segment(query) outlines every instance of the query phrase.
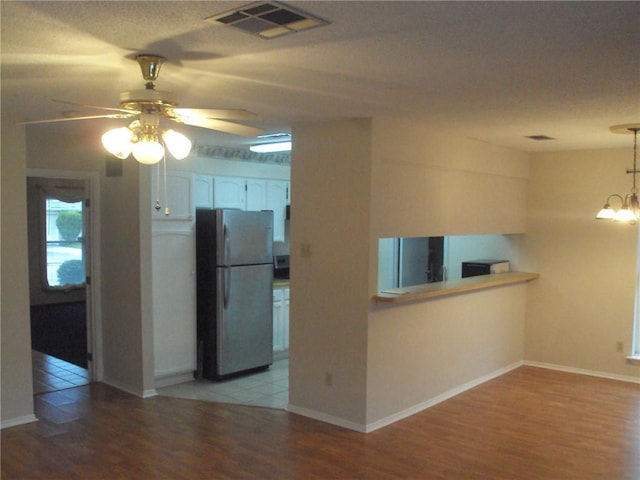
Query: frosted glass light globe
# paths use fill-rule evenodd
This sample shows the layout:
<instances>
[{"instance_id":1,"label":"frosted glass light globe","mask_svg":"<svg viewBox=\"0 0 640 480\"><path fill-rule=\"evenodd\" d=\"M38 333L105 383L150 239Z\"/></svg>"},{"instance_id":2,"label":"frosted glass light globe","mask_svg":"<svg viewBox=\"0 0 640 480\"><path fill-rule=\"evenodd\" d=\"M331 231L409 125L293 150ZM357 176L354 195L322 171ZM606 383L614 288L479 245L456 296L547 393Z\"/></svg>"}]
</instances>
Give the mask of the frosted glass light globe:
<instances>
[{"instance_id":1,"label":"frosted glass light globe","mask_svg":"<svg viewBox=\"0 0 640 480\"><path fill-rule=\"evenodd\" d=\"M132 150L132 145L131 141L132 133L127 127L122 127L110 130L103 134L101 138L104 148L118 158L123 159L128 157Z\"/></svg>"},{"instance_id":2,"label":"frosted glass light globe","mask_svg":"<svg viewBox=\"0 0 640 480\"><path fill-rule=\"evenodd\" d=\"M132 147L132 152L135 159L142 164L151 165L159 162L164 157L164 148L155 135L147 134L143 134L138 142L134 143Z\"/></svg>"},{"instance_id":3,"label":"frosted glass light globe","mask_svg":"<svg viewBox=\"0 0 640 480\"><path fill-rule=\"evenodd\" d=\"M167 148L174 158L178 160L182 160L190 153L192 145L191 141L184 135L174 130L169 129L163 133L163 139Z\"/></svg>"}]
</instances>

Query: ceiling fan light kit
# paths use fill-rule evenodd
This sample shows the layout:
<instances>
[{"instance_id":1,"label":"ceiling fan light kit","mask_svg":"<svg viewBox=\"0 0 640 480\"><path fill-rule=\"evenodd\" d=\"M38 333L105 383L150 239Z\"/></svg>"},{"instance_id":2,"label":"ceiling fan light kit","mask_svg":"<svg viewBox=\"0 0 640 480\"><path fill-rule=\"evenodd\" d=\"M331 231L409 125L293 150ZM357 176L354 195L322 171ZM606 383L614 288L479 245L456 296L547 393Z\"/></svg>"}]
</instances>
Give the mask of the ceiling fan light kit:
<instances>
[{"instance_id":1,"label":"ceiling fan light kit","mask_svg":"<svg viewBox=\"0 0 640 480\"><path fill-rule=\"evenodd\" d=\"M165 157L165 147L177 161L184 159L190 152L192 144L186 136L172 129L164 130L160 129L159 124L160 117L154 114L142 113L139 120L134 121L127 127L115 128L106 132L102 137L103 146L111 153L119 158L127 158L130 152L138 162L147 165L152 165L157 163Z\"/></svg>"},{"instance_id":2,"label":"ceiling fan light kit","mask_svg":"<svg viewBox=\"0 0 640 480\"><path fill-rule=\"evenodd\" d=\"M640 172L637 167L638 132L640 131L640 124L625 124L609 127L613 133L634 134L633 169L627 169L626 173L633 175L631 192L625 195L615 194L609 195L603 207L596 215L596 219L602 219L611 220L615 222L626 223L634 225L640 220L640 202L637 193L636 178L636 174ZM612 207L610 201L615 198L620 204L620 208L616 210Z\"/></svg>"},{"instance_id":3,"label":"ceiling fan light kit","mask_svg":"<svg viewBox=\"0 0 640 480\"><path fill-rule=\"evenodd\" d=\"M161 128L161 121L169 121L247 137L254 137L264 133L262 129L237 123L229 120L250 120L257 119L257 115L242 109L218 109L178 108L178 97L171 92L156 90L154 84L166 59L159 55L143 53L135 56L145 81L145 88L123 92L119 96L120 104L118 108L89 105L57 100L60 103L101 110L105 110L111 113L89 116L66 117L43 120L22 121L18 124L33 124L104 118L127 119L137 118L127 127L119 127L105 133L102 137L103 146L116 157L123 159L132 154L135 159L144 164L155 164L164 158L166 149L178 160L186 158L191 149L191 142L186 136L174 130Z\"/></svg>"}]
</instances>

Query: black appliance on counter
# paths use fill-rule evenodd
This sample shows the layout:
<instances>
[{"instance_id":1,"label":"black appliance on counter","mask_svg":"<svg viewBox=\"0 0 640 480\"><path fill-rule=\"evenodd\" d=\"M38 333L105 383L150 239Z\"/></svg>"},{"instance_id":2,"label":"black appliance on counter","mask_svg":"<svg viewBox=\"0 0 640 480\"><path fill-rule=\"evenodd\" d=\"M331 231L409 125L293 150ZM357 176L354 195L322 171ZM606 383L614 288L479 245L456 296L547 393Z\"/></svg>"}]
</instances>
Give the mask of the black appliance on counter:
<instances>
[{"instance_id":1,"label":"black appliance on counter","mask_svg":"<svg viewBox=\"0 0 640 480\"><path fill-rule=\"evenodd\" d=\"M461 278L464 278L476 276L507 272L509 271L509 261L503 260L481 259L483 260L466 261L462 262Z\"/></svg>"},{"instance_id":2,"label":"black appliance on counter","mask_svg":"<svg viewBox=\"0 0 640 480\"><path fill-rule=\"evenodd\" d=\"M290 255L275 255L273 259L273 273L274 279L289 279L290 271Z\"/></svg>"}]
</instances>

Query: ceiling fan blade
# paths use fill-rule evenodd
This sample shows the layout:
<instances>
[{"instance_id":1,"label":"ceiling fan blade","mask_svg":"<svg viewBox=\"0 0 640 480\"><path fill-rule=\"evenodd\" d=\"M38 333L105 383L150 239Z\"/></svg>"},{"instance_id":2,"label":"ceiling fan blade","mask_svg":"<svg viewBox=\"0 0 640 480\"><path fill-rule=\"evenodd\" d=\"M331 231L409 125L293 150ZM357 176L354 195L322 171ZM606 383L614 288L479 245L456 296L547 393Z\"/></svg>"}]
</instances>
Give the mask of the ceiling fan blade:
<instances>
[{"instance_id":1,"label":"ceiling fan blade","mask_svg":"<svg viewBox=\"0 0 640 480\"><path fill-rule=\"evenodd\" d=\"M264 133L264 130L257 128L226 121L208 118L186 118L177 120L178 121L185 124L200 127L247 137L254 137Z\"/></svg>"},{"instance_id":2,"label":"ceiling fan blade","mask_svg":"<svg viewBox=\"0 0 640 480\"><path fill-rule=\"evenodd\" d=\"M136 113L134 114L140 113L139 111L127 109L90 105L74 102L63 100L55 99L51 99L53 102L70 105L86 108L90 108L97 109L112 111L127 113Z\"/></svg>"},{"instance_id":3,"label":"ceiling fan blade","mask_svg":"<svg viewBox=\"0 0 640 480\"><path fill-rule=\"evenodd\" d=\"M118 113L114 114L99 115L89 116L67 117L63 117L48 119L35 120L27 121L23 121L17 122L18 125L41 124L80 120L98 119L111 118L129 118L136 115L130 112L129 114Z\"/></svg>"},{"instance_id":4,"label":"ceiling fan blade","mask_svg":"<svg viewBox=\"0 0 640 480\"><path fill-rule=\"evenodd\" d=\"M216 119L239 120L254 120L258 118L258 115L249 111L241 109L207 109L185 108L174 108L171 110L183 119L189 119L196 117Z\"/></svg>"}]
</instances>

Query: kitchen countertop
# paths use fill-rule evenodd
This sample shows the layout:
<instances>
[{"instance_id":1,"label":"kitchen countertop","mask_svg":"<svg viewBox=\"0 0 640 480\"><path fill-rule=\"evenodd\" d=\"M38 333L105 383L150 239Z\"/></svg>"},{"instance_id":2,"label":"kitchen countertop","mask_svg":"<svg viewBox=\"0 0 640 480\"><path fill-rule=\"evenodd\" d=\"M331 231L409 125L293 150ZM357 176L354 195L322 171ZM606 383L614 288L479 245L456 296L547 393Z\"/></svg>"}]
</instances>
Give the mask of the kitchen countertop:
<instances>
[{"instance_id":1,"label":"kitchen countertop","mask_svg":"<svg viewBox=\"0 0 640 480\"><path fill-rule=\"evenodd\" d=\"M288 288L290 285L290 280L288 279L279 279L277 278L273 280L273 287L276 288Z\"/></svg>"},{"instance_id":2,"label":"kitchen countertop","mask_svg":"<svg viewBox=\"0 0 640 480\"><path fill-rule=\"evenodd\" d=\"M373 301L385 303L397 303L428 299L485 289L500 286L527 282L539 278L539 273L517 272L513 271L504 273L477 276L454 280L419 285L395 289L390 289L382 291L373 297Z\"/></svg>"}]
</instances>

